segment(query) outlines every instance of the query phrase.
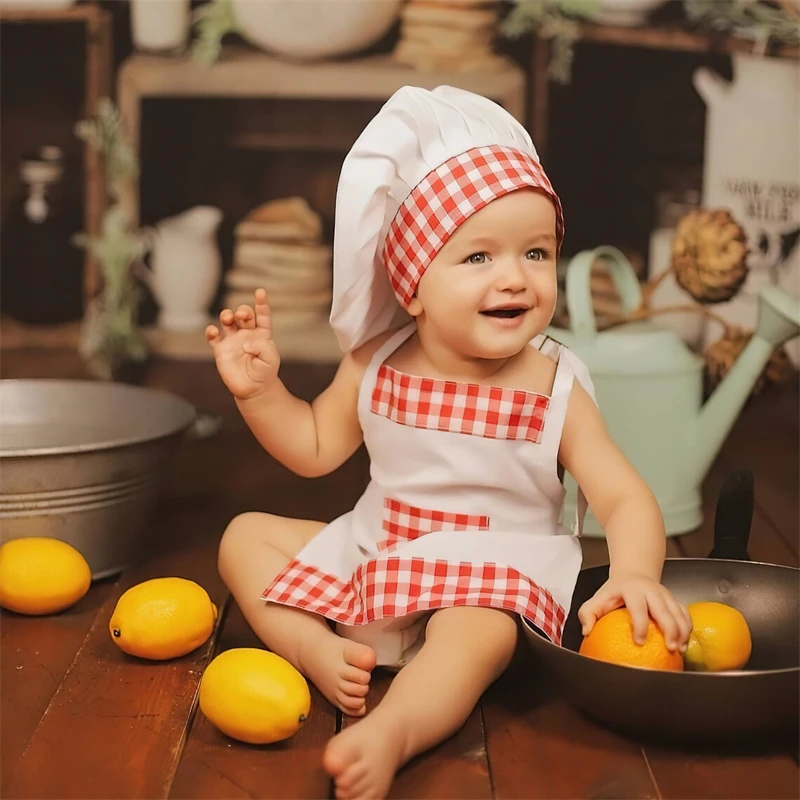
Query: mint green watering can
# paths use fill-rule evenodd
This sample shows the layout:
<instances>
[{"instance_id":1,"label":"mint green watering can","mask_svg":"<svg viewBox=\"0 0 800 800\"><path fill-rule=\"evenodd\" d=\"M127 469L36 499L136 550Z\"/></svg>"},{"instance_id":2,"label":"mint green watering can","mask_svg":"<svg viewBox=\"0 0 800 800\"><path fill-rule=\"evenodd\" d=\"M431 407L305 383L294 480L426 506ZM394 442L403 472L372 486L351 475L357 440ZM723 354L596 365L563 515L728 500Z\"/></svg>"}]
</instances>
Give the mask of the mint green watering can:
<instances>
[{"instance_id":1,"label":"mint green watering can","mask_svg":"<svg viewBox=\"0 0 800 800\"><path fill-rule=\"evenodd\" d=\"M775 347L800 333L800 301L775 285L760 290L757 330L731 370L704 405L702 401L704 360L686 347L681 338L671 330L649 320L630 322L598 333L592 305L590 279L592 264L598 260L609 269L626 314L635 310L641 303L641 287L632 266L619 250L606 246L580 253L569 262L566 272L566 299L571 329L551 327L545 332L574 351L587 366L595 387L596 399L611 436L653 491L663 514L668 536L696 529L702 521L701 483ZM574 480L567 474L564 520L574 519L577 489ZM583 528L586 535L603 535L600 526L589 511Z\"/></svg>"}]
</instances>

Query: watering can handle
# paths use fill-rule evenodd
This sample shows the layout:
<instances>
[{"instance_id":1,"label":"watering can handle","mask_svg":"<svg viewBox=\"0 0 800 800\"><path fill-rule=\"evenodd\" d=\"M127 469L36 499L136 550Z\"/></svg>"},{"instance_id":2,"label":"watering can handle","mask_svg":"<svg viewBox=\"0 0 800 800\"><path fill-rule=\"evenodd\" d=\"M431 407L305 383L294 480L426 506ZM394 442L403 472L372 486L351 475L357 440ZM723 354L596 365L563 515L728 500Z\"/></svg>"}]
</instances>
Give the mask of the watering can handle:
<instances>
[{"instance_id":1,"label":"watering can handle","mask_svg":"<svg viewBox=\"0 0 800 800\"><path fill-rule=\"evenodd\" d=\"M624 313L631 313L640 306L642 299L641 286L633 268L623 253L617 249L609 246L601 246L593 250L581 251L569 263L566 270L566 302L570 320L570 327L577 337L590 337L595 335L597 329L591 294L591 266L597 261L603 262L608 269L621 299L622 306Z\"/></svg>"}]
</instances>

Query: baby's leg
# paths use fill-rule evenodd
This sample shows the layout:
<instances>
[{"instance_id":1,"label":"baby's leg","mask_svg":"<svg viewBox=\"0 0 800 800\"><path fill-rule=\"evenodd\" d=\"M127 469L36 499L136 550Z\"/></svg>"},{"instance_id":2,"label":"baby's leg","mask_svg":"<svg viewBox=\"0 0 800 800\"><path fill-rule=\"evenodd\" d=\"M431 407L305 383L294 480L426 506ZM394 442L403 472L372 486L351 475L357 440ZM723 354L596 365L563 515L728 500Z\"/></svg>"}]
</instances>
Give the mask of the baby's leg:
<instances>
[{"instance_id":1,"label":"baby's leg","mask_svg":"<svg viewBox=\"0 0 800 800\"><path fill-rule=\"evenodd\" d=\"M261 641L271 650L286 659L308 678L330 702L347 714L358 716L366 712L365 700L371 672L375 665L375 654L371 647L343 639L333 632L324 617L294 608L264 601L260 598L265 588L296 555L326 524L321 522L285 518L262 513L251 512L237 516L227 527L220 544L218 562L220 575L234 597L245 618Z\"/></svg>"},{"instance_id":2,"label":"baby's leg","mask_svg":"<svg viewBox=\"0 0 800 800\"><path fill-rule=\"evenodd\" d=\"M329 743L324 756L324 765L336 781L336 798L384 798L396 771L413 756L430 748L447 738L462 726L485 690L505 669L513 655L517 639L516 617L503 611L476 607L455 607L440 610L433 614L427 625L425 643L416 657L397 674L382 702L363 720L339 734Z\"/></svg>"}]
</instances>

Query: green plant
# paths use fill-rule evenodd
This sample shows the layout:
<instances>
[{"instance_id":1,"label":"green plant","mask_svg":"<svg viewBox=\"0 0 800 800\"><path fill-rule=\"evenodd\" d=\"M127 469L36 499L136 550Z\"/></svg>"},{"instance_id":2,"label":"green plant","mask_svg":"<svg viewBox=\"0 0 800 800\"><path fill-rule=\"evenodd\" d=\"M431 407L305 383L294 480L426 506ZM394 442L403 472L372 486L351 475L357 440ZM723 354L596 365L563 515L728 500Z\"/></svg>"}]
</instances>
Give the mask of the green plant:
<instances>
[{"instance_id":1,"label":"green plant","mask_svg":"<svg viewBox=\"0 0 800 800\"><path fill-rule=\"evenodd\" d=\"M237 31L237 26L231 0L212 0L193 11L193 24L197 37L192 47L192 58L201 64L210 65L218 59L221 48L221 42L224 36Z\"/></svg>"},{"instance_id":2,"label":"green plant","mask_svg":"<svg viewBox=\"0 0 800 800\"><path fill-rule=\"evenodd\" d=\"M755 40L764 48L771 38L787 44L800 44L800 9L795 0L776 0L776 2L764 2L760 0L684 0L685 11L690 22L708 26L718 30Z\"/></svg>"},{"instance_id":3,"label":"green plant","mask_svg":"<svg viewBox=\"0 0 800 800\"><path fill-rule=\"evenodd\" d=\"M552 49L548 72L553 81L563 84L569 84L571 77L571 72L574 55L574 45L580 34L579 19L591 17L598 9L600 0L515 0L514 7L500 25L501 33L510 38L517 38L533 30L542 38L550 40Z\"/></svg>"},{"instance_id":4,"label":"green plant","mask_svg":"<svg viewBox=\"0 0 800 800\"><path fill-rule=\"evenodd\" d=\"M97 297L90 299L84 318L81 331L80 352L95 375L105 379L113 379L123 365L130 362L143 362L147 356L147 349L137 324L139 297L134 271L147 249L145 235L133 225L122 200L130 182L138 174L138 164L134 152L122 135L120 115L111 100L104 98L99 103L97 116L78 122L74 134L103 156L107 192L111 201L104 214L99 234L95 237L82 232L73 238L73 243L87 250L97 259L102 275L102 288Z\"/></svg>"}]
</instances>

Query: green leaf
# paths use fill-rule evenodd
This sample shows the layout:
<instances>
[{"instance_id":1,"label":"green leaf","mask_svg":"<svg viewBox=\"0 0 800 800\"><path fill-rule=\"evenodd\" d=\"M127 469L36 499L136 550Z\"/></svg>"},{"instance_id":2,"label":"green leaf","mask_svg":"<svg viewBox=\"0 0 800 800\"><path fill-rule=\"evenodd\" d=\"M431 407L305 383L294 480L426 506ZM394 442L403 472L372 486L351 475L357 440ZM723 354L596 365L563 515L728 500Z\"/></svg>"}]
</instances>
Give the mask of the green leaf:
<instances>
[{"instance_id":1,"label":"green leaf","mask_svg":"<svg viewBox=\"0 0 800 800\"><path fill-rule=\"evenodd\" d=\"M191 55L193 60L204 65L211 65L218 59L221 49L222 40L226 34L238 32L238 28L232 3L228 0L213 0L196 9L193 14L193 25L197 38L192 46Z\"/></svg>"}]
</instances>

